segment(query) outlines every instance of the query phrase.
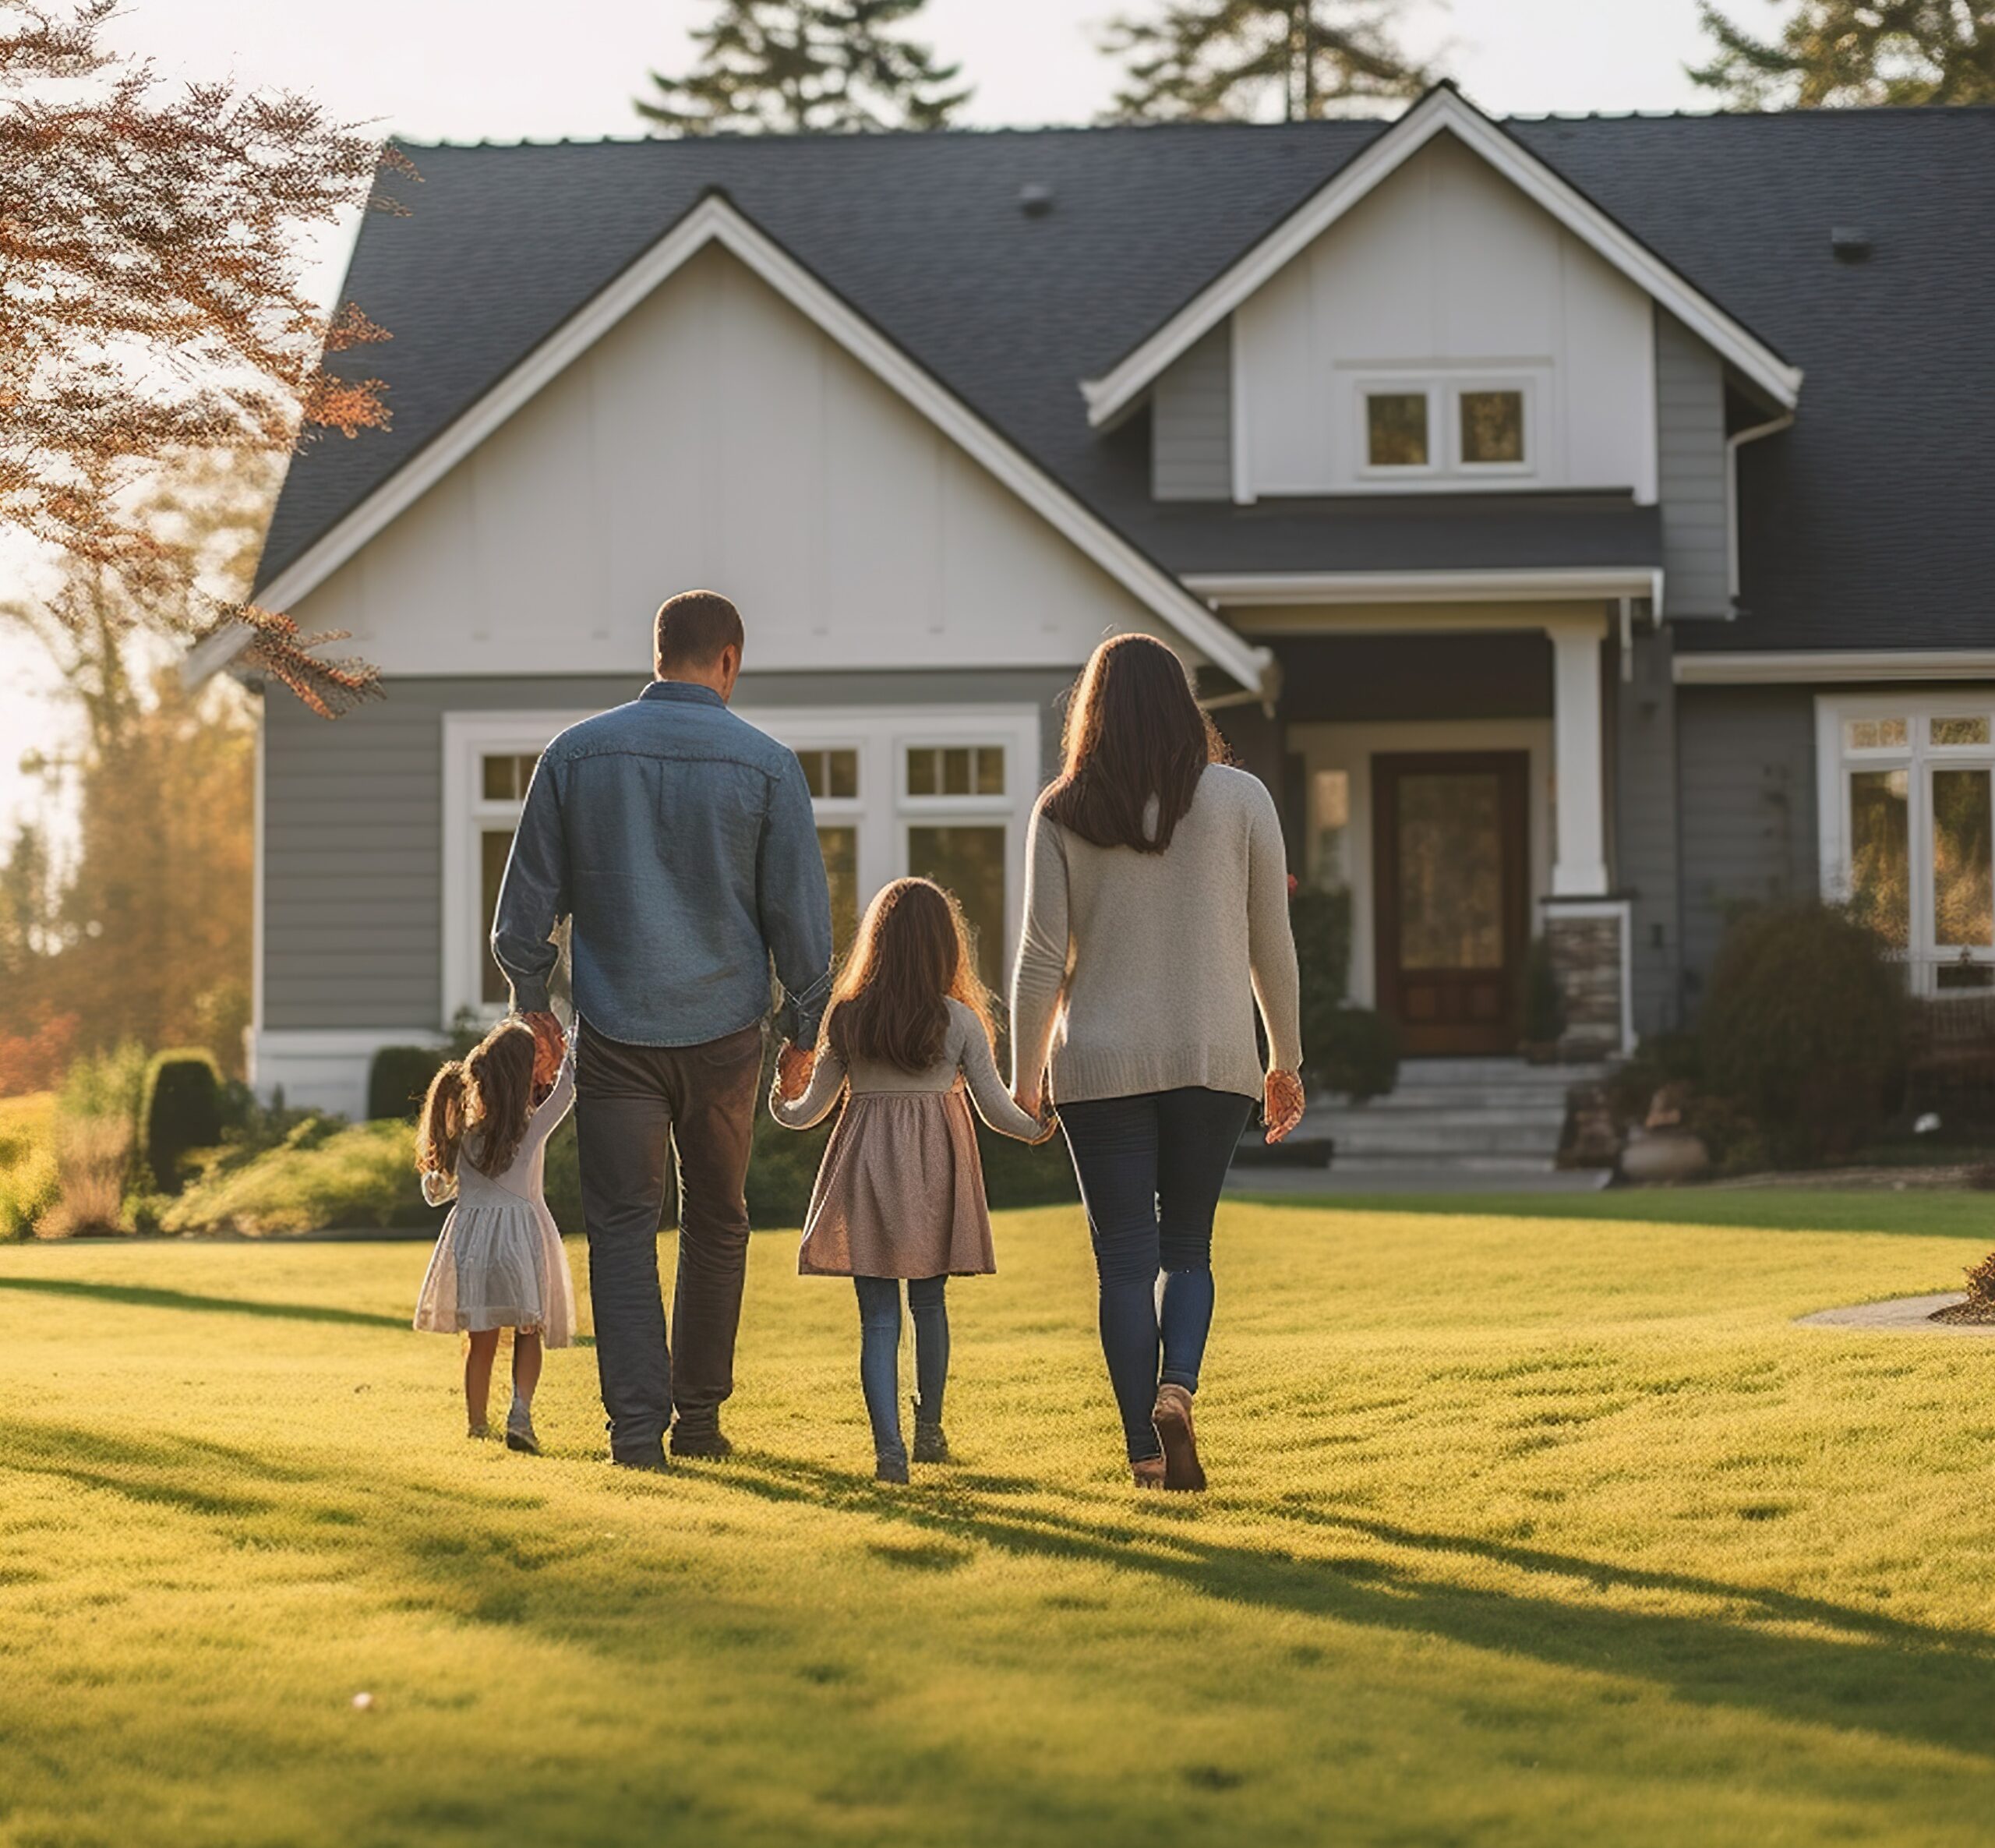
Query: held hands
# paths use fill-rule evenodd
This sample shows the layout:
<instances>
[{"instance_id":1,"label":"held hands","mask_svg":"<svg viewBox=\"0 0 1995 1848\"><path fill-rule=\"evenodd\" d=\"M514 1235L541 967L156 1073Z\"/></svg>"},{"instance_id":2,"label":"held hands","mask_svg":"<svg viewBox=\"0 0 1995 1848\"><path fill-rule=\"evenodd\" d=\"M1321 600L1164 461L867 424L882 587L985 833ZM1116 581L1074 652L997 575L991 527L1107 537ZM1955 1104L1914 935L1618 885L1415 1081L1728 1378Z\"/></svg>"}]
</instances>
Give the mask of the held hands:
<instances>
[{"instance_id":1,"label":"held hands","mask_svg":"<svg viewBox=\"0 0 1995 1848\"><path fill-rule=\"evenodd\" d=\"M1303 1117L1305 1104L1305 1091L1298 1073L1277 1069L1267 1073L1264 1090L1264 1113L1266 1143L1271 1146L1282 1142L1297 1128Z\"/></svg>"},{"instance_id":2,"label":"held hands","mask_svg":"<svg viewBox=\"0 0 1995 1848\"><path fill-rule=\"evenodd\" d=\"M816 1055L814 1051L786 1041L778 1055L775 1082L778 1100L786 1104L793 1102L807 1090L814 1070Z\"/></svg>"},{"instance_id":3,"label":"held hands","mask_svg":"<svg viewBox=\"0 0 1995 1848\"><path fill-rule=\"evenodd\" d=\"M527 1013L520 1017L534 1033L536 1042L533 1079L536 1090L550 1086L558 1075L566 1054L566 1040L557 1016L550 1012L542 1011Z\"/></svg>"},{"instance_id":4,"label":"held hands","mask_svg":"<svg viewBox=\"0 0 1995 1848\"><path fill-rule=\"evenodd\" d=\"M1020 1081L1013 1089L1013 1100L1019 1110L1041 1125L1040 1133L1031 1140L1028 1146L1037 1147L1051 1140L1058 1130L1058 1118L1046 1106L1041 1087Z\"/></svg>"}]
</instances>

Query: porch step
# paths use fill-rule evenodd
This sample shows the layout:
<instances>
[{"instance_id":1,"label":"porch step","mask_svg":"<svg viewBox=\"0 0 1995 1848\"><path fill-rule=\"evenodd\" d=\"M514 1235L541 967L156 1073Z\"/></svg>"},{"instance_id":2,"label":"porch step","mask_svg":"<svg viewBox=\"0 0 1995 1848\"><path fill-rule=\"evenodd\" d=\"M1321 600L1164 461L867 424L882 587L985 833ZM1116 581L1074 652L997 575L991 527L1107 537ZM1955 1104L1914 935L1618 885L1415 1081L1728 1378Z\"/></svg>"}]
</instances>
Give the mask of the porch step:
<instances>
[{"instance_id":1,"label":"porch step","mask_svg":"<svg viewBox=\"0 0 1995 1848\"><path fill-rule=\"evenodd\" d=\"M1338 1169L1431 1168L1443 1171L1477 1169L1551 1171L1556 1156L1570 1086L1601 1076L1605 1067L1533 1066L1520 1060L1480 1059L1410 1061L1402 1066L1399 1085L1393 1093L1359 1106L1329 1098L1312 1103L1305 1117L1303 1133L1333 1138Z\"/></svg>"}]
</instances>

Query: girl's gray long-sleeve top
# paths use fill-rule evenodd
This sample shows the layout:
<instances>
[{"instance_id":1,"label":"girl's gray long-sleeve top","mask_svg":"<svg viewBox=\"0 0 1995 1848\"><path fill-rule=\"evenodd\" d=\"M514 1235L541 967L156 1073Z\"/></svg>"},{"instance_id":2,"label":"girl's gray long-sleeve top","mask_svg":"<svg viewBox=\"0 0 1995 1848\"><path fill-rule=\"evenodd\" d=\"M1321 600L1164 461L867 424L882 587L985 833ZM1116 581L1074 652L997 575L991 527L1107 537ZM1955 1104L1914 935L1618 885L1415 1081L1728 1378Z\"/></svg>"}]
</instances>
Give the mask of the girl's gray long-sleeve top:
<instances>
[{"instance_id":1,"label":"girl's gray long-sleeve top","mask_svg":"<svg viewBox=\"0 0 1995 1848\"><path fill-rule=\"evenodd\" d=\"M992 1130L1026 1142L1037 1141L1045 1132L1045 1126L1018 1108L1001 1079L983 1026L970 1009L952 998L947 1002L951 1022L942 1053L927 1070L915 1073L876 1061L856 1061L850 1069L827 1048L819 1052L810 1083L800 1098L787 1102L772 1094L771 1109L777 1121L792 1129L808 1129L822 1121L837 1104L849 1083L853 1095L945 1093L953 1089L960 1074L978 1113Z\"/></svg>"}]
</instances>

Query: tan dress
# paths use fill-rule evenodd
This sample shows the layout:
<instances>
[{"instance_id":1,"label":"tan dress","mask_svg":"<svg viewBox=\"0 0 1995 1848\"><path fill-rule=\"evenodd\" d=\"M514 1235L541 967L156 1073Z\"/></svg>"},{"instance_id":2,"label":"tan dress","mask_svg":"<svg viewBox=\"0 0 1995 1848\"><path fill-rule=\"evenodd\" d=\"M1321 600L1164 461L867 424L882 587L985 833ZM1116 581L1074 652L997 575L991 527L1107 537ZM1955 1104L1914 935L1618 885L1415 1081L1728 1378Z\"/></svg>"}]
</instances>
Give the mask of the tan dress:
<instances>
[{"instance_id":1,"label":"tan dress","mask_svg":"<svg viewBox=\"0 0 1995 1848\"><path fill-rule=\"evenodd\" d=\"M991 1129L1024 1141L1036 1140L1043 1128L1016 1107L998 1076L988 1040L973 1012L952 999L950 1029L942 1056L927 1071L913 1074L889 1065L859 1062L850 1072L828 1049L820 1053L809 1088L792 1103L772 1095L772 1112L786 1127L806 1130L821 1122L849 1092L817 1175L798 1260L800 1274L914 1278L994 1272L992 1235L969 1098Z\"/></svg>"}]
</instances>

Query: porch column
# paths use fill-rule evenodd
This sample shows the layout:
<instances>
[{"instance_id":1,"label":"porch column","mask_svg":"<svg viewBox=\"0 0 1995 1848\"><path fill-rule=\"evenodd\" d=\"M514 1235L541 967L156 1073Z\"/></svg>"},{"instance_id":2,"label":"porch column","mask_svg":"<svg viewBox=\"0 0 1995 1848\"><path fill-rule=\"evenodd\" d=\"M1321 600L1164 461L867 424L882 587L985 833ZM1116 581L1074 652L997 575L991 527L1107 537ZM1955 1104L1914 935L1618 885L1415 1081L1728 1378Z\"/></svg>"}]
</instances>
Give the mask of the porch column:
<instances>
[{"instance_id":1,"label":"porch column","mask_svg":"<svg viewBox=\"0 0 1995 1848\"><path fill-rule=\"evenodd\" d=\"M1553 897L1598 897L1608 892L1608 877L1605 862L1603 733L1601 716L1601 648L1605 628L1603 617L1576 617L1547 626L1554 653L1554 766L1555 797L1555 855L1551 878Z\"/></svg>"}]
</instances>

